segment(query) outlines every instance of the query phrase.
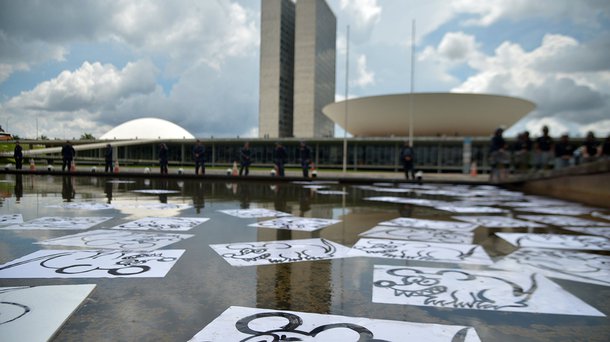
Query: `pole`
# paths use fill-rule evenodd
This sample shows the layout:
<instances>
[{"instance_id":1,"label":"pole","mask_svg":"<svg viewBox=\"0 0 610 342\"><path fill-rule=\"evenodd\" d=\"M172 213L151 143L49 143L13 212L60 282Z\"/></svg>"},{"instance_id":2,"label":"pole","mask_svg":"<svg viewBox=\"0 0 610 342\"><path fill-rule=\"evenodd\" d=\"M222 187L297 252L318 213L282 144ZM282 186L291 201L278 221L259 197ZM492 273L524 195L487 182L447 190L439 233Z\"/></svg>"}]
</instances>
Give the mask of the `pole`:
<instances>
[{"instance_id":1,"label":"pole","mask_svg":"<svg viewBox=\"0 0 610 342\"><path fill-rule=\"evenodd\" d=\"M415 56L415 21L413 18L412 25L411 50L411 66L410 89L409 114L409 146L413 147L413 127L414 105L415 100L414 93L414 76L415 70L414 72Z\"/></svg>"},{"instance_id":2,"label":"pole","mask_svg":"<svg viewBox=\"0 0 610 342\"><path fill-rule=\"evenodd\" d=\"M344 176L346 174L347 166L347 142L348 120L348 96L349 64L349 38L350 28L347 24L346 45L346 62L345 85L345 105L344 120L345 124L344 127L343 150L343 171Z\"/></svg>"}]
</instances>

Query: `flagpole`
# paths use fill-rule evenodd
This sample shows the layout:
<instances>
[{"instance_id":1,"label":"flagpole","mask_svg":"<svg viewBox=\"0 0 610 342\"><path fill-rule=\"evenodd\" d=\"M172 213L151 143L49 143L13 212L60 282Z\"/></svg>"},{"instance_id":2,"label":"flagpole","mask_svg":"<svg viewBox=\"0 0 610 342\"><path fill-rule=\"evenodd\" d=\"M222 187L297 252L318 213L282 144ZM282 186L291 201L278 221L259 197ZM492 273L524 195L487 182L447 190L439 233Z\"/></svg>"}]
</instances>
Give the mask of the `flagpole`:
<instances>
[{"instance_id":1,"label":"flagpole","mask_svg":"<svg viewBox=\"0 0 610 342\"><path fill-rule=\"evenodd\" d=\"M414 143L413 142L413 131L414 131L413 127L414 105L415 100L414 91L414 79L415 73L414 69L415 61L415 19L413 19L412 24L411 50L411 70L410 85L410 89L411 95L410 93L409 110L409 146L413 147Z\"/></svg>"}]
</instances>

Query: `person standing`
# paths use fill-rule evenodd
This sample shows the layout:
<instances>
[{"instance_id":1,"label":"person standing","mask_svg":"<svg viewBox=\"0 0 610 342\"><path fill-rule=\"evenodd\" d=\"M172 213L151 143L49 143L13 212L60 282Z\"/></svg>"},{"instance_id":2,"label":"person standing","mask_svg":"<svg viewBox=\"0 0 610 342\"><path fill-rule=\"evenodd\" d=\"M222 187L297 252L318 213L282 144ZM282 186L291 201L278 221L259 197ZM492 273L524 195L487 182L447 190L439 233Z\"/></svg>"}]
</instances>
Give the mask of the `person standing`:
<instances>
[{"instance_id":1,"label":"person standing","mask_svg":"<svg viewBox=\"0 0 610 342\"><path fill-rule=\"evenodd\" d=\"M105 171L103 171L107 173L113 171L113 164L112 166L113 158L113 150L111 144L107 144L104 152L105 162Z\"/></svg>"},{"instance_id":2,"label":"person standing","mask_svg":"<svg viewBox=\"0 0 610 342\"><path fill-rule=\"evenodd\" d=\"M277 141L275 145L274 156L274 163L277 171L277 175L284 178L285 174L284 165L285 165L287 158L287 154L286 150L282 144L278 142Z\"/></svg>"},{"instance_id":3,"label":"person standing","mask_svg":"<svg viewBox=\"0 0 610 342\"><path fill-rule=\"evenodd\" d=\"M569 135L566 133L561 136L561 137L559 142L555 145L555 169L559 169L564 168L569 166L573 156L575 149L569 140Z\"/></svg>"},{"instance_id":4,"label":"person standing","mask_svg":"<svg viewBox=\"0 0 610 342\"><path fill-rule=\"evenodd\" d=\"M536 170L543 170L547 169L550 158L551 160L554 143L553 138L549 136L549 128L545 125L542 129L543 135L537 138L535 145L534 166Z\"/></svg>"},{"instance_id":5,"label":"person standing","mask_svg":"<svg viewBox=\"0 0 610 342\"><path fill-rule=\"evenodd\" d=\"M199 168L201 168L201 174L205 176L205 148L199 139L197 139L194 147L192 152L193 154L193 158L195 162L195 175L199 175Z\"/></svg>"},{"instance_id":6,"label":"person standing","mask_svg":"<svg viewBox=\"0 0 610 342\"><path fill-rule=\"evenodd\" d=\"M160 147L158 158L159 156L160 168L160 173L163 174L168 174L168 149L166 145L167 144L162 143L158 146Z\"/></svg>"},{"instance_id":7,"label":"person standing","mask_svg":"<svg viewBox=\"0 0 610 342\"><path fill-rule=\"evenodd\" d=\"M22 169L23 161L23 155L22 148L20 145L19 141L16 141L16 144L14 150L15 167L17 170L21 170Z\"/></svg>"},{"instance_id":8,"label":"person standing","mask_svg":"<svg viewBox=\"0 0 610 342\"><path fill-rule=\"evenodd\" d=\"M585 141L583 147L583 155L585 163L594 161L600 154L600 147L599 143L595 137L594 133L591 131L589 131L586 136Z\"/></svg>"},{"instance_id":9,"label":"person standing","mask_svg":"<svg viewBox=\"0 0 610 342\"><path fill-rule=\"evenodd\" d=\"M489 156L489 160L491 168L490 175L490 181L496 181L503 180L506 176L507 171L510 158L506 150L507 144L503 137L503 128L497 128L492 138L490 143Z\"/></svg>"},{"instance_id":10,"label":"person standing","mask_svg":"<svg viewBox=\"0 0 610 342\"><path fill-rule=\"evenodd\" d=\"M63 146L61 151L63 160L62 161L62 172L66 172L65 171L67 167L68 172L70 172L74 157L75 157L76 152L75 150L69 141L66 141L66 144Z\"/></svg>"},{"instance_id":11,"label":"person standing","mask_svg":"<svg viewBox=\"0 0 610 342\"><path fill-rule=\"evenodd\" d=\"M400 159L403 166L404 171L406 179L409 180L409 174L412 180L415 180L415 175L414 166L415 156L414 149L410 145L408 141L405 141L403 146L400 152Z\"/></svg>"},{"instance_id":12,"label":"person standing","mask_svg":"<svg viewBox=\"0 0 610 342\"><path fill-rule=\"evenodd\" d=\"M601 150L601 157L605 159L610 159L610 133L605 139L602 145Z\"/></svg>"},{"instance_id":13,"label":"person standing","mask_svg":"<svg viewBox=\"0 0 610 342\"><path fill-rule=\"evenodd\" d=\"M309 175L309 169L311 162L311 149L306 145L304 141L300 141L299 153L299 157L301 165L303 177L308 179Z\"/></svg>"},{"instance_id":14,"label":"person standing","mask_svg":"<svg viewBox=\"0 0 610 342\"><path fill-rule=\"evenodd\" d=\"M245 169L245 176L249 176L249 167L251 163L251 152L249 142L245 142L243 147L241 148L240 153L240 163L239 176L243 176L242 175Z\"/></svg>"}]
</instances>

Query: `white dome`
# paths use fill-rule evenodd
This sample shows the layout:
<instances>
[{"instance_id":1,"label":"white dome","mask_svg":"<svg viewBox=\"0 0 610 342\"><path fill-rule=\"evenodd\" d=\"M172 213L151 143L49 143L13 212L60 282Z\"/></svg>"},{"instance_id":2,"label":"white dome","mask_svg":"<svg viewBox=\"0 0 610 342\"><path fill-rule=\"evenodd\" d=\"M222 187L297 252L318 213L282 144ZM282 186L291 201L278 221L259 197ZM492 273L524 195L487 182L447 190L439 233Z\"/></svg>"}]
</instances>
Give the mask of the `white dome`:
<instances>
[{"instance_id":1,"label":"white dome","mask_svg":"<svg viewBox=\"0 0 610 342\"><path fill-rule=\"evenodd\" d=\"M141 118L126 122L110 130L99 138L101 140L126 139L194 139L193 135L183 128L169 121L156 118Z\"/></svg>"}]
</instances>

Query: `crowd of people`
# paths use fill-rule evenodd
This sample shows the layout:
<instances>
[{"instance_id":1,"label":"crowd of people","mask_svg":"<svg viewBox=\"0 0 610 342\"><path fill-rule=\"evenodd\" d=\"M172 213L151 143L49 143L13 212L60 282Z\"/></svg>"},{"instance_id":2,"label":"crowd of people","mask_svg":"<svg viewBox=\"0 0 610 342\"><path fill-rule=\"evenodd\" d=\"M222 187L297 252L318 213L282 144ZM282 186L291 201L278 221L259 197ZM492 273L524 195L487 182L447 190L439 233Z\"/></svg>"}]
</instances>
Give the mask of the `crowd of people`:
<instances>
[{"instance_id":1,"label":"crowd of people","mask_svg":"<svg viewBox=\"0 0 610 342\"><path fill-rule=\"evenodd\" d=\"M598 141L593 132L588 132L582 144L573 143L568 134L563 133L557 141L550 136L548 126L543 126L541 135L534 139L530 138L529 132L525 131L519 134L515 143L509 146L503 137L503 128L498 128L491 139L488 158L491 169L490 180L495 181L504 179L511 170L517 173L555 169L559 169L604 158L610 158L610 135L602 142Z\"/></svg>"},{"instance_id":2,"label":"crowd of people","mask_svg":"<svg viewBox=\"0 0 610 342\"><path fill-rule=\"evenodd\" d=\"M564 134L556 141L549 133L549 127L543 126L541 135L534 139L530 138L529 132L520 133L514 143L509 145L503 137L503 129L498 127L490 141L488 158L490 169L490 181L504 180L510 172L520 173L551 169L559 169L604 158L610 159L610 135L601 142L597 140L593 132L589 132L582 144L573 143L568 134ZM249 175L253 157L249 142L245 142L235 157L235 175L244 176ZM304 178L310 177L310 171L315 169L311 149L305 142L301 140L296 155L296 161L300 166ZM404 170L405 178L415 180L415 152L408 140L401 149L399 158ZM281 142L276 142L273 152L273 169L270 174L281 177L285 177L285 166L288 161L288 154ZM205 175L205 147L201 141L197 139L192 149L192 159L195 164L195 175ZM62 172L75 170L74 161L76 152L69 140L61 148L62 160ZM168 174L169 156L169 149L165 143L160 143L158 151L160 174ZM108 143L104 151L105 167L104 172L115 172L118 166L113 159L113 147ZM22 169L23 159L23 150L17 140L13 152L17 170ZM239 163L239 168L237 173L237 163Z\"/></svg>"}]
</instances>

